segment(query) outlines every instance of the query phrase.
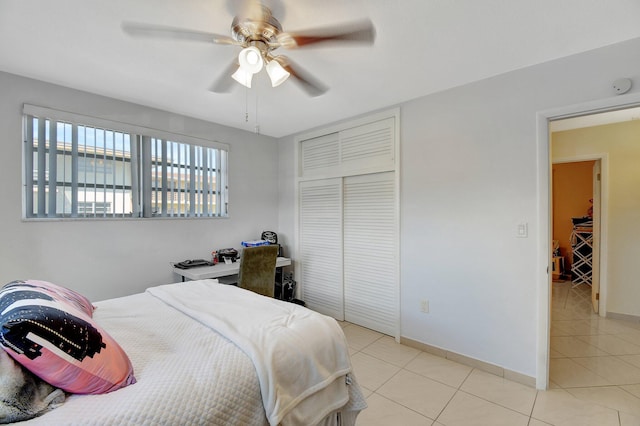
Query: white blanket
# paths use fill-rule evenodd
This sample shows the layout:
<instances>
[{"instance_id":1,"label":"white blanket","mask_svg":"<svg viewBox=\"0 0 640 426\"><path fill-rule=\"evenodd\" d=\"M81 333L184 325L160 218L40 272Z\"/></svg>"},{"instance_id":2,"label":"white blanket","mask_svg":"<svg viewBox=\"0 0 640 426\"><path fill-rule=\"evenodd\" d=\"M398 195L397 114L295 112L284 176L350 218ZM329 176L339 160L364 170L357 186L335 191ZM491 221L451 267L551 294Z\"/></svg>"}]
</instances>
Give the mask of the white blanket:
<instances>
[{"instance_id":1,"label":"white blanket","mask_svg":"<svg viewBox=\"0 0 640 426\"><path fill-rule=\"evenodd\" d=\"M218 284L211 279L156 287L146 290L171 306L218 332L233 342L252 359L256 369L267 419L271 425L316 424L328 414L345 405L349 398L345 380L351 369L346 340L340 327L335 320L297 305L268 298L233 286Z\"/></svg>"},{"instance_id":2,"label":"white blanket","mask_svg":"<svg viewBox=\"0 0 640 426\"><path fill-rule=\"evenodd\" d=\"M164 425L199 426L268 426L262 401L259 382L252 361L234 343L148 293L144 292L125 297L96 302L95 320L117 340L131 358L137 383L107 394L95 395L69 395L61 406L37 418L24 422L25 425L60 426L152 426ZM355 407L362 409L362 403ZM351 392L355 386L349 386Z\"/></svg>"}]
</instances>

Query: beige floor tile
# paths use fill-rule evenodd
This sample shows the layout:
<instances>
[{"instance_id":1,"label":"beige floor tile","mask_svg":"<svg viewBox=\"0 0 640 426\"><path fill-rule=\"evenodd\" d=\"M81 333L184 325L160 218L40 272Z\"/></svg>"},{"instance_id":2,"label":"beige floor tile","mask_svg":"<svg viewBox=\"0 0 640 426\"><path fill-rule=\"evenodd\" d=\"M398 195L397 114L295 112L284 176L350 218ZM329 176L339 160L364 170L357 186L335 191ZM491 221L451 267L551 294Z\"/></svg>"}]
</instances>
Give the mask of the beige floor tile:
<instances>
[{"instance_id":1,"label":"beige floor tile","mask_svg":"<svg viewBox=\"0 0 640 426\"><path fill-rule=\"evenodd\" d=\"M607 387L575 388L566 390L577 398L581 400L592 404L596 404L616 410L625 412L636 416L640 416L640 399L617 386L609 386Z\"/></svg>"},{"instance_id":2,"label":"beige floor tile","mask_svg":"<svg viewBox=\"0 0 640 426\"><path fill-rule=\"evenodd\" d=\"M383 336L381 333L372 330L353 324L349 324L343 328L344 333L347 339L348 345L352 348L359 351L377 340Z\"/></svg>"},{"instance_id":3,"label":"beige floor tile","mask_svg":"<svg viewBox=\"0 0 640 426\"><path fill-rule=\"evenodd\" d=\"M620 426L640 426L640 417L629 414L622 412L619 413L620 422Z\"/></svg>"},{"instance_id":4,"label":"beige floor tile","mask_svg":"<svg viewBox=\"0 0 640 426\"><path fill-rule=\"evenodd\" d=\"M528 426L550 426L550 424L536 419L535 418L531 418L529 422ZM553 426L552 424L551 426Z\"/></svg>"},{"instance_id":5,"label":"beige floor tile","mask_svg":"<svg viewBox=\"0 0 640 426\"><path fill-rule=\"evenodd\" d=\"M610 353L604 351L584 340L589 338L591 336L581 336L577 337L573 336L557 336L555 337L551 337L551 347L556 351L568 357L578 357L601 356L609 355Z\"/></svg>"},{"instance_id":6,"label":"beige floor tile","mask_svg":"<svg viewBox=\"0 0 640 426\"><path fill-rule=\"evenodd\" d=\"M552 348L550 348L550 350L549 354L550 358L566 358L566 356L564 355Z\"/></svg>"},{"instance_id":7,"label":"beige floor tile","mask_svg":"<svg viewBox=\"0 0 640 426\"><path fill-rule=\"evenodd\" d=\"M632 323L626 321L610 319L611 318L600 318L598 324L598 328L601 334L609 334L632 333L638 329L634 327Z\"/></svg>"},{"instance_id":8,"label":"beige floor tile","mask_svg":"<svg viewBox=\"0 0 640 426\"><path fill-rule=\"evenodd\" d=\"M530 387L510 381L492 374L487 373L476 369L469 375L460 388L463 391L510 409L517 411L528 416L531 414L537 391Z\"/></svg>"},{"instance_id":9,"label":"beige floor tile","mask_svg":"<svg viewBox=\"0 0 640 426\"><path fill-rule=\"evenodd\" d=\"M636 355L624 355L618 356L618 358L636 367L640 368L640 354Z\"/></svg>"},{"instance_id":10,"label":"beige floor tile","mask_svg":"<svg viewBox=\"0 0 640 426\"><path fill-rule=\"evenodd\" d=\"M366 354L360 352L351 357L352 365L359 384L367 389L374 391L396 374L400 369L400 368L389 363L385 362Z\"/></svg>"},{"instance_id":11,"label":"beige floor tile","mask_svg":"<svg viewBox=\"0 0 640 426\"><path fill-rule=\"evenodd\" d=\"M640 398L640 384L636 384L634 385L627 385L619 386L623 389L638 398Z\"/></svg>"},{"instance_id":12,"label":"beige floor tile","mask_svg":"<svg viewBox=\"0 0 640 426\"><path fill-rule=\"evenodd\" d=\"M612 355L619 355L640 354L640 346L634 344L624 340L614 335L594 335L590 336L578 336L577 339L581 340L588 344L592 345L605 352ZM583 355L586 356L593 356L591 355Z\"/></svg>"},{"instance_id":13,"label":"beige floor tile","mask_svg":"<svg viewBox=\"0 0 640 426\"><path fill-rule=\"evenodd\" d=\"M392 337L384 336L362 349L363 353L373 356L382 360L398 366L403 367L422 352L417 349L397 343Z\"/></svg>"},{"instance_id":14,"label":"beige floor tile","mask_svg":"<svg viewBox=\"0 0 640 426\"><path fill-rule=\"evenodd\" d=\"M408 371L402 370L377 390L377 393L432 419L436 419L456 392L455 388L446 385Z\"/></svg>"},{"instance_id":15,"label":"beige floor tile","mask_svg":"<svg viewBox=\"0 0 640 426\"><path fill-rule=\"evenodd\" d=\"M631 384L640 383L640 369L614 356L608 356L604 357L571 358L577 363L600 376L604 378L612 384Z\"/></svg>"},{"instance_id":16,"label":"beige floor tile","mask_svg":"<svg viewBox=\"0 0 640 426\"><path fill-rule=\"evenodd\" d=\"M554 383L563 388L612 385L612 383L569 358L556 358L550 360L550 370L549 374Z\"/></svg>"},{"instance_id":17,"label":"beige floor tile","mask_svg":"<svg viewBox=\"0 0 640 426\"><path fill-rule=\"evenodd\" d=\"M557 321L552 325L552 329L555 328L557 329L558 335L568 336L591 335L598 334L599 330L596 324L594 324L587 320L570 320L566 321Z\"/></svg>"},{"instance_id":18,"label":"beige floor tile","mask_svg":"<svg viewBox=\"0 0 640 426\"><path fill-rule=\"evenodd\" d=\"M549 390L547 391L539 391L534 406L532 417L556 426L619 426L618 415L618 411L587 402L578 399L564 390Z\"/></svg>"},{"instance_id":19,"label":"beige floor tile","mask_svg":"<svg viewBox=\"0 0 640 426\"><path fill-rule=\"evenodd\" d=\"M432 354L422 352L408 364L405 367L407 370L432 379L450 386L458 388L469 374L472 370L472 368Z\"/></svg>"},{"instance_id":20,"label":"beige floor tile","mask_svg":"<svg viewBox=\"0 0 640 426\"><path fill-rule=\"evenodd\" d=\"M437 420L447 426L484 426L488 425L495 426L524 426L528 425L529 417L466 393L459 391L455 395L451 401Z\"/></svg>"},{"instance_id":21,"label":"beige floor tile","mask_svg":"<svg viewBox=\"0 0 640 426\"><path fill-rule=\"evenodd\" d=\"M368 408L359 414L356 423L357 426L388 426L392 425L415 426L432 426L433 420L423 416L401 405L376 394L372 394L367 400Z\"/></svg>"},{"instance_id":22,"label":"beige floor tile","mask_svg":"<svg viewBox=\"0 0 640 426\"><path fill-rule=\"evenodd\" d=\"M636 330L634 329L633 331L616 334L616 336L624 340L634 344L640 346L640 330Z\"/></svg>"}]
</instances>

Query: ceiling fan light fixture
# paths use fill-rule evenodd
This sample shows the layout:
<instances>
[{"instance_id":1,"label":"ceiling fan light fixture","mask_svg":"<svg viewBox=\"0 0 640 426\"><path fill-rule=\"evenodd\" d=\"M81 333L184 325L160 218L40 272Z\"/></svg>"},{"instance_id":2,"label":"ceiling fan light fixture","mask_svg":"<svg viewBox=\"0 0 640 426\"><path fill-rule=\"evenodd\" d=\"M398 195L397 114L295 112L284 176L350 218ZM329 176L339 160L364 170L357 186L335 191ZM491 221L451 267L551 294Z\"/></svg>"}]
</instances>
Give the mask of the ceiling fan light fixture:
<instances>
[{"instance_id":1,"label":"ceiling fan light fixture","mask_svg":"<svg viewBox=\"0 0 640 426\"><path fill-rule=\"evenodd\" d=\"M251 88L251 85L253 73L245 71L241 65L232 75L232 78L239 83L248 88Z\"/></svg>"},{"instance_id":2,"label":"ceiling fan light fixture","mask_svg":"<svg viewBox=\"0 0 640 426\"><path fill-rule=\"evenodd\" d=\"M239 54L238 58L240 66L244 71L253 74L258 73L263 67L264 61L262 57L262 53L256 46L250 46L243 49Z\"/></svg>"},{"instance_id":3,"label":"ceiling fan light fixture","mask_svg":"<svg viewBox=\"0 0 640 426\"><path fill-rule=\"evenodd\" d=\"M283 82L287 80L290 74L277 60L273 59L265 67L268 74L272 83L272 87L276 87L283 83Z\"/></svg>"}]
</instances>

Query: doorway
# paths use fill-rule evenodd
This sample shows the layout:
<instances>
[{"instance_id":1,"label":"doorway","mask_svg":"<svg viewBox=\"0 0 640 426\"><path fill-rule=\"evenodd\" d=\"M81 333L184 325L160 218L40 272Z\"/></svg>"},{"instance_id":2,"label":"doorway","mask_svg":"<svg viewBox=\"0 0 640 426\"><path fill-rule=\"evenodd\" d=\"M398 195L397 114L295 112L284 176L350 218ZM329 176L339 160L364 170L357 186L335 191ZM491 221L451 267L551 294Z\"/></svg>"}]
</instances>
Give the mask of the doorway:
<instances>
[{"instance_id":1,"label":"doorway","mask_svg":"<svg viewBox=\"0 0 640 426\"><path fill-rule=\"evenodd\" d=\"M600 313L601 256L601 214L602 210L601 197L603 183L602 166L602 156L597 156L592 159L578 158L558 158L554 156L552 147L552 165L551 186L552 208L551 215L552 243L552 283L567 281L571 282L571 289L583 285L591 287L591 302L594 313ZM605 316L606 310L602 309L601 315ZM606 291L606 281L603 286Z\"/></svg>"},{"instance_id":2,"label":"doorway","mask_svg":"<svg viewBox=\"0 0 640 426\"><path fill-rule=\"evenodd\" d=\"M640 94L624 96L624 103L620 97L565 107L538 113L538 182L539 192L538 205L539 233L538 280L539 316L538 327L536 388L541 389L548 389L549 371L551 307L551 275L550 268L552 249L551 191L552 177L551 173L552 165L551 127L554 122L569 118L584 119L590 121L594 119L599 120L606 115L630 115L626 110L632 111L640 106ZM607 214L606 209L601 212L601 222L605 228L600 233L602 237L599 246L603 248L600 257L602 266L598 275L602 277L608 277L607 266ZM560 157L573 160L595 160L594 155L585 158L584 151L577 150L556 154ZM601 308L600 314L604 316L607 310L606 291L605 293L606 282L602 282L599 304ZM602 169L601 174L605 179L609 174L607 153L600 156ZM607 206L608 200L607 185L602 185L602 205ZM624 118L616 120L616 122L624 121ZM588 123L581 127L589 127ZM582 154L583 158L575 158Z\"/></svg>"}]
</instances>

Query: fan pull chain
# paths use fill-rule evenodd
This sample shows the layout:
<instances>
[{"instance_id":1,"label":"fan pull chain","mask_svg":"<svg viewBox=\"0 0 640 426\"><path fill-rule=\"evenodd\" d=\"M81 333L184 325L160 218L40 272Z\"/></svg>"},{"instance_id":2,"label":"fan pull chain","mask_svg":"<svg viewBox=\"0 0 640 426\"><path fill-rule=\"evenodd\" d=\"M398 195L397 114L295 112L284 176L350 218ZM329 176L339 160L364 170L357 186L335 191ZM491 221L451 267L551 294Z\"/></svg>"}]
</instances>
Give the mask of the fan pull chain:
<instances>
[{"instance_id":1,"label":"fan pull chain","mask_svg":"<svg viewBox=\"0 0 640 426\"><path fill-rule=\"evenodd\" d=\"M245 121L247 124L249 120L248 105L248 89L249 88L245 87Z\"/></svg>"},{"instance_id":2,"label":"fan pull chain","mask_svg":"<svg viewBox=\"0 0 640 426\"><path fill-rule=\"evenodd\" d=\"M260 128L258 118L258 95L256 90L255 114L255 126L254 128L255 134L259 135L260 133Z\"/></svg>"}]
</instances>

